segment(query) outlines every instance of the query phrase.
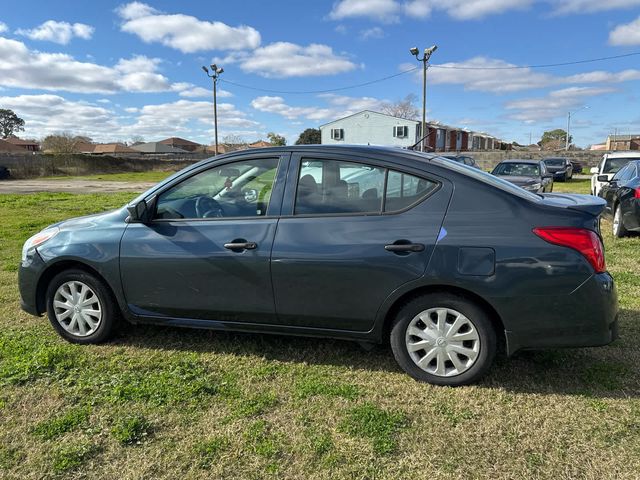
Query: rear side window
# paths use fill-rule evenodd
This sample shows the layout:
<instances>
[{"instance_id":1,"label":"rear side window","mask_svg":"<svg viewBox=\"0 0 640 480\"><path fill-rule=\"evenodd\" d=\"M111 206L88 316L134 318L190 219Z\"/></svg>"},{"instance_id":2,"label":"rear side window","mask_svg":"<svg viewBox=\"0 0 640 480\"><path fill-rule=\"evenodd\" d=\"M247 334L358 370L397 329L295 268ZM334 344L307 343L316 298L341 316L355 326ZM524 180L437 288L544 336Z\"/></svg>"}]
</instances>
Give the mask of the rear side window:
<instances>
[{"instance_id":1,"label":"rear side window","mask_svg":"<svg viewBox=\"0 0 640 480\"><path fill-rule=\"evenodd\" d=\"M438 183L411 175L367 164L329 160L302 160L297 188L295 210L295 215L378 213L399 211L411 206L437 189Z\"/></svg>"}]
</instances>

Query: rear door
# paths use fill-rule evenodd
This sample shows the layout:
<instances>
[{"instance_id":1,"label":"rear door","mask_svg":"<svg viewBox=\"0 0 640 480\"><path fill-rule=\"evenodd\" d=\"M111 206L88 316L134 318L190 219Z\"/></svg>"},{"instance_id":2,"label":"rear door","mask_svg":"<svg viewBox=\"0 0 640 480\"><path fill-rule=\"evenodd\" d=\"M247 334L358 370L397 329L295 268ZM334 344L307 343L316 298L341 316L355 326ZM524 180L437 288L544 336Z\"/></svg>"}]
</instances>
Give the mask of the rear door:
<instances>
[{"instance_id":1,"label":"rear door","mask_svg":"<svg viewBox=\"0 0 640 480\"><path fill-rule=\"evenodd\" d=\"M304 153L293 154L283 204L282 216L279 222L272 253L272 275L278 322L295 326L357 331L371 330L378 309L385 298L400 286L423 275L434 248L452 191L451 183L445 179L406 168L389 167L378 159L351 156Z\"/></svg>"}]
</instances>

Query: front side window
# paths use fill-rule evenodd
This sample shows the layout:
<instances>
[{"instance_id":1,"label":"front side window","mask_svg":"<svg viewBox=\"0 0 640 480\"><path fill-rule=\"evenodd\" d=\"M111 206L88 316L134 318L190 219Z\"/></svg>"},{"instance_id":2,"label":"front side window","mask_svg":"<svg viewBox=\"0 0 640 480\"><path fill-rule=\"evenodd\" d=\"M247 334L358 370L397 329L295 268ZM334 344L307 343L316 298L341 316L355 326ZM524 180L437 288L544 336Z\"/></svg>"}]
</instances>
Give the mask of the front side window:
<instances>
[{"instance_id":1,"label":"front side window","mask_svg":"<svg viewBox=\"0 0 640 480\"><path fill-rule=\"evenodd\" d=\"M416 203L437 189L438 183L411 175L366 164L327 160L302 160L296 196L295 215L327 214L382 213L384 204L384 212L393 212L401 210Z\"/></svg>"},{"instance_id":2,"label":"front side window","mask_svg":"<svg viewBox=\"0 0 640 480\"><path fill-rule=\"evenodd\" d=\"M278 165L278 158L265 158L231 163L212 168L192 176L159 195L157 202L155 219L194 219L232 217L253 217L266 215Z\"/></svg>"}]
</instances>

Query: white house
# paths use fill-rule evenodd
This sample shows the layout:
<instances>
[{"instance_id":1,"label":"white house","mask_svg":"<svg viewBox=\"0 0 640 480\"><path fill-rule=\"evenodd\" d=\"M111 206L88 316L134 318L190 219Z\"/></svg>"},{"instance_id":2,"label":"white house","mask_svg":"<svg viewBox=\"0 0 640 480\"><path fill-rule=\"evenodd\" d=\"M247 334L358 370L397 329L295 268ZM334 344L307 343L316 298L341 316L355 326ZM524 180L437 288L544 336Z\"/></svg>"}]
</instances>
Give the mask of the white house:
<instances>
[{"instance_id":1,"label":"white house","mask_svg":"<svg viewBox=\"0 0 640 480\"><path fill-rule=\"evenodd\" d=\"M320 126L322 144L364 144L409 147L419 141L420 122L401 118L368 110L365 110Z\"/></svg>"}]
</instances>

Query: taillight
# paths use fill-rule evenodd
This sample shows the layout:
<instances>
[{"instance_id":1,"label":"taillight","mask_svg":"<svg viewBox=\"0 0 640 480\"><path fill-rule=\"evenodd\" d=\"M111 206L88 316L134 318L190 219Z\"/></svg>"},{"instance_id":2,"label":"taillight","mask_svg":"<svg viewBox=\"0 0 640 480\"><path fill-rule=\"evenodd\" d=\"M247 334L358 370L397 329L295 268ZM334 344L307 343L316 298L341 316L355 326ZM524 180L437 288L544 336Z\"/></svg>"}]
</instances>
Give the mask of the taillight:
<instances>
[{"instance_id":1,"label":"taillight","mask_svg":"<svg viewBox=\"0 0 640 480\"><path fill-rule=\"evenodd\" d=\"M597 273L606 272L606 268L603 245L597 233L589 229L570 227L539 227L532 229L534 233L541 238L550 243L571 248L580 252L589 262Z\"/></svg>"},{"instance_id":2,"label":"taillight","mask_svg":"<svg viewBox=\"0 0 640 480\"><path fill-rule=\"evenodd\" d=\"M636 188L635 187L634 194L634 198L639 199L640 199L640 187Z\"/></svg>"}]
</instances>

